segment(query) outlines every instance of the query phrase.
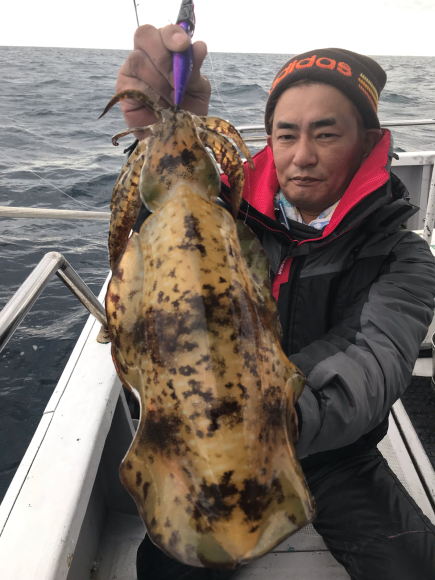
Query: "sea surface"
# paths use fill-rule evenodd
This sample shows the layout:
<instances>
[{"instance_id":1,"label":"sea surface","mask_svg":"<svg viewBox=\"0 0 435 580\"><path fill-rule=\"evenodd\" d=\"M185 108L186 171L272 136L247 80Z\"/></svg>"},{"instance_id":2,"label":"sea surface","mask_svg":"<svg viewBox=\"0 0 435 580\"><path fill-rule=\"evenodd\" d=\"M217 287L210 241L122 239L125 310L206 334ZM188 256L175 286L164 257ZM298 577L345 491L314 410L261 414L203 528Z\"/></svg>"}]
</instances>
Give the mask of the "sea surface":
<instances>
[{"instance_id":1,"label":"sea surface","mask_svg":"<svg viewBox=\"0 0 435 580\"><path fill-rule=\"evenodd\" d=\"M125 127L118 105L101 121L98 117L113 94L118 70L127 56L128 51L42 48L0 47L0 205L83 210L87 209L108 211L113 186L124 161L123 147L113 148L110 137ZM88 315L87 311L69 292L58 279L54 277L0 356L0 501L3 496L21 460ZM54 250L62 253L94 292L98 293L109 271L106 222L11 219L0 218L0 307L1 309L45 254ZM204 70L212 82L213 91L210 113L228 119L236 126L262 123L264 107L274 74L292 56L279 54L241 54L213 53L205 61ZM380 119L435 118L435 57L376 57L388 73L388 82L380 103ZM435 128L429 126L397 129L393 133L397 150L435 150ZM131 143L128 138L122 142L127 146Z\"/></svg>"}]
</instances>

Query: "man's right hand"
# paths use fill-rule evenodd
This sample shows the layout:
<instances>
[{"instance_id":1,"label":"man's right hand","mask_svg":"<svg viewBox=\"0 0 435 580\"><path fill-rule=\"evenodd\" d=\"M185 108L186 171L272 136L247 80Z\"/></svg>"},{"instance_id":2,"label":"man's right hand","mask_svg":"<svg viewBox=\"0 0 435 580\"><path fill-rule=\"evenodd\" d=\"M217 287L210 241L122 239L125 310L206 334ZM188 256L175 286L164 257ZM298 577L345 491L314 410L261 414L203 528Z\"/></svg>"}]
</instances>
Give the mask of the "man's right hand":
<instances>
[{"instance_id":1,"label":"man's right hand","mask_svg":"<svg viewBox=\"0 0 435 580\"><path fill-rule=\"evenodd\" d=\"M129 89L141 90L161 106L166 108L174 103L173 71L172 66L172 52L181 52L187 49L190 43L190 38L179 25L169 25L161 29L157 29L150 25L143 25L136 30L134 38L134 49L120 69L116 88L117 92ZM207 115L211 91L210 81L199 71L207 53L207 46L203 41L198 41L193 44L193 53L194 57L192 74L180 107L197 115ZM120 102L127 127L140 127L156 123L156 117L142 104L133 100L127 99Z\"/></svg>"}]
</instances>

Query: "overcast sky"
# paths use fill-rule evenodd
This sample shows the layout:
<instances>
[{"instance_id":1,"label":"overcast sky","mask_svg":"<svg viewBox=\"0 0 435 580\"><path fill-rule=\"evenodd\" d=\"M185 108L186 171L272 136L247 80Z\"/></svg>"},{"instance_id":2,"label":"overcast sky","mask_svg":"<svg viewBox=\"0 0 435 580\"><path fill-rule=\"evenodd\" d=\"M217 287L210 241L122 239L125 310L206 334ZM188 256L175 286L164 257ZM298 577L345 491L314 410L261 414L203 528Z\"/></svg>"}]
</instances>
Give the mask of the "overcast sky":
<instances>
[{"instance_id":1,"label":"overcast sky","mask_svg":"<svg viewBox=\"0 0 435 580\"><path fill-rule=\"evenodd\" d=\"M435 55L435 0L306 0L297 2L285 0L195 0L197 23L194 39L205 40L210 52L224 52L297 53L316 48L335 46L373 55ZM3 0L0 9L0 45L131 49L136 22L133 0ZM176 20L181 0L137 0L140 24L149 23L159 27Z\"/></svg>"}]
</instances>

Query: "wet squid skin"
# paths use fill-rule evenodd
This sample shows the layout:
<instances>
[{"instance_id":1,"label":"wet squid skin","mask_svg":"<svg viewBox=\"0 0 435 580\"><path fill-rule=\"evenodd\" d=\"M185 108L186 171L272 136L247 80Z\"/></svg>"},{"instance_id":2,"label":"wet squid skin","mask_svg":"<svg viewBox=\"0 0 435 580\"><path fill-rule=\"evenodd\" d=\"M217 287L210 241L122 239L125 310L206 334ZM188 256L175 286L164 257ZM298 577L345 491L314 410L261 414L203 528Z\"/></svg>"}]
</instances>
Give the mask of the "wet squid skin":
<instances>
[{"instance_id":1,"label":"wet squid skin","mask_svg":"<svg viewBox=\"0 0 435 580\"><path fill-rule=\"evenodd\" d=\"M112 254L118 252L106 300L113 356L120 379L140 399L141 417L137 434L120 467L121 480L135 500L150 537L168 555L193 566L234 568L266 553L287 536L314 519L314 505L294 451L294 403L303 390L304 378L282 351L277 310L268 279L268 261L257 238L245 224L234 221L230 214L213 202L219 192L219 177L191 114L180 111L154 128L154 134L139 145L144 152L142 177L122 177L121 183L140 179L141 198L155 212L144 222L139 233L134 233L120 252L121 240L112 243ZM235 172L241 165L237 157L225 163L238 196L242 186ZM124 172L139 173L133 160ZM124 196L135 197L130 185ZM115 190L114 198L119 205L120 192ZM114 222L124 219L120 210ZM116 239L116 222L111 229Z\"/></svg>"}]
</instances>

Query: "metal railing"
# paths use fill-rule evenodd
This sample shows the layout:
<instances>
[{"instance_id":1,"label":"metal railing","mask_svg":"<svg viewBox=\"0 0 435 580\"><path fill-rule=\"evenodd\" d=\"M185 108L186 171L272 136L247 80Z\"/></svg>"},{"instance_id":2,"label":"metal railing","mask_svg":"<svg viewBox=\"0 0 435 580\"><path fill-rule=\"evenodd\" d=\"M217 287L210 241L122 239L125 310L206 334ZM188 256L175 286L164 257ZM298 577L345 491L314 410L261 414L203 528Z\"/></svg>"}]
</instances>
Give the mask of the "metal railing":
<instances>
[{"instance_id":1,"label":"metal railing","mask_svg":"<svg viewBox=\"0 0 435 580\"><path fill-rule=\"evenodd\" d=\"M28 218L51 219L84 220L110 221L111 212L99 211L56 210L41 208L13 207L9 206L0 206L0 217L13 218ZM266 143L266 134L264 125L237 126L237 130L242 134L247 145L252 145L259 146ZM435 125L435 119L404 119L400 120L389 120L381 121L381 127L394 127L424 125ZM256 135L250 136L251 133L263 133L260 135Z\"/></svg>"},{"instance_id":2,"label":"metal railing","mask_svg":"<svg viewBox=\"0 0 435 580\"><path fill-rule=\"evenodd\" d=\"M247 145L257 143L265 142L266 134L264 125L249 125L245 126L241 126L236 128L242 135L246 135L250 133L263 133L263 135L249 136L245 137L244 139ZM390 120L380 121L380 125L384 128L405 126L428 125L435 125L435 119L404 119L402 120Z\"/></svg>"},{"instance_id":3,"label":"metal railing","mask_svg":"<svg viewBox=\"0 0 435 580\"><path fill-rule=\"evenodd\" d=\"M0 206L0 217L13 218L26 218L49 219L84 220L106 221L110 221L111 213L109 212L97 211L63 210L40 208L36 208L9 206Z\"/></svg>"},{"instance_id":4,"label":"metal railing","mask_svg":"<svg viewBox=\"0 0 435 580\"><path fill-rule=\"evenodd\" d=\"M107 322L105 310L96 297L75 271L61 253L51 252L46 254L9 301L0 313L0 353L6 345L19 325L49 282L53 275L57 275L62 281L98 321L107 329Z\"/></svg>"},{"instance_id":5,"label":"metal railing","mask_svg":"<svg viewBox=\"0 0 435 580\"><path fill-rule=\"evenodd\" d=\"M380 124L383 128L400 126L425 125L435 124L435 119L404 119L402 120L390 120L380 121ZM240 126L236 128L241 134L246 133L257 132L261 131L265 132L265 125L248 125L246 126Z\"/></svg>"}]
</instances>

